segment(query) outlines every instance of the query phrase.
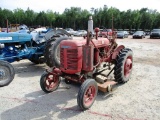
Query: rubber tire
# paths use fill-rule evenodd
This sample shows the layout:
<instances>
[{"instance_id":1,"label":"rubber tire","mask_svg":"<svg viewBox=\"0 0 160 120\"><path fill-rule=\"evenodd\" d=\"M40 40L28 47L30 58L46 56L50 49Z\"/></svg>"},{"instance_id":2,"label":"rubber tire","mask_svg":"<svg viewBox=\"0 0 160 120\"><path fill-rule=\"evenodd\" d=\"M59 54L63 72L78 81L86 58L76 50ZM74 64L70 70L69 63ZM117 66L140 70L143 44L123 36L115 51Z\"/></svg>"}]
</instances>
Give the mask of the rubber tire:
<instances>
[{"instance_id":1,"label":"rubber tire","mask_svg":"<svg viewBox=\"0 0 160 120\"><path fill-rule=\"evenodd\" d=\"M0 87L6 86L10 84L13 80L15 75L15 71L13 67L9 62L0 60L0 68L1 70L2 66L7 68L9 72L9 74L8 74L6 79L4 80L0 80Z\"/></svg>"},{"instance_id":2,"label":"rubber tire","mask_svg":"<svg viewBox=\"0 0 160 120\"><path fill-rule=\"evenodd\" d=\"M53 57L50 55L54 54L51 52L53 52L52 48L53 50L53 45L55 41L55 39L50 39L52 40L48 40L46 43L44 50L44 54L45 62L47 65L47 66L52 67L54 66Z\"/></svg>"},{"instance_id":3,"label":"rubber tire","mask_svg":"<svg viewBox=\"0 0 160 120\"><path fill-rule=\"evenodd\" d=\"M44 60L38 59L40 58L36 59L35 58L33 54L33 57L29 59L32 63L36 64L40 64L44 63Z\"/></svg>"},{"instance_id":4,"label":"rubber tire","mask_svg":"<svg viewBox=\"0 0 160 120\"><path fill-rule=\"evenodd\" d=\"M56 87L55 85L55 88L51 90L48 90L44 87L46 87L45 84L46 76L47 78L48 74L49 73L45 72L41 75L40 82L40 86L41 88L45 93L49 93L54 91L59 87L60 81L60 77L57 85Z\"/></svg>"},{"instance_id":5,"label":"rubber tire","mask_svg":"<svg viewBox=\"0 0 160 120\"><path fill-rule=\"evenodd\" d=\"M125 61L128 56L132 56L132 68L133 66L133 54L132 50L128 48L123 48L125 49L121 50L116 60L115 66L114 69L114 77L116 82L120 83L124 83L128 81L132 72L132 69L129 76L129 77L126 78L124 75L124 67Z\"/></svg>"},{"instance_id":6,"label":"rubber tire","mask_svg":"<svg viewBox=\"0 0 160 120\"><path fill-rule=\"evenodd\" d=\"M71 38L68 37L59 37L61 38L57 38L51 47L51 51L47 54L52 57L51 59L53 64L49 64L51 65L48 67L53 67L54 66L59 68L60 66L60 61L57 56L57 50L60 44L63 40L67 40ZM60 55L60 50L59 53ZM49 61L49 60L48 59L48 61Z\"/></svg>"},{"instance_id":7,"label":"rubber tire","mask_svg":"<svg viewBox=\"0 0 160 120\"><path fill-rule=\"evenodd\" d=\"M96 81L93 79L87 79L87 80L83 82L80 88L78 93L77 100L78 105L82 110L86 110L90 108L93 104L97 95L98 89L98 87ZM92 85L94 85L94 86L96 89L96 91L94 99L92 103L88 106L85 105L83 100L84 96L85 93L88 87Z\"/></svg>"}]
</instances>

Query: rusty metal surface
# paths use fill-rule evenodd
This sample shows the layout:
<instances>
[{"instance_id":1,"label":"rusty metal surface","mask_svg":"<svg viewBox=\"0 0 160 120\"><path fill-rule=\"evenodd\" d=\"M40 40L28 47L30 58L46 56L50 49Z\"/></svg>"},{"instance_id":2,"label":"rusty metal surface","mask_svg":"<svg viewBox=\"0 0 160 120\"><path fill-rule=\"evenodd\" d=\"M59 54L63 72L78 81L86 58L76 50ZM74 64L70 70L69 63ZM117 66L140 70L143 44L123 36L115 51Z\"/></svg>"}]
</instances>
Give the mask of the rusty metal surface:
<instances>
[{"instance_id":1,"label":"rusty metal surface","mask_svg":"<svg viewBox=\"0 0 160 120\"><path fill-rule=\"evenodd\" d=\"M98 89L103 92L109 92L108 89L109 86L115 87L114 86L118 83L116 82L112 80L113 81L106 81L106 82L102 84L98 83L97 86L98 84Z\"/></svg>"}]
</instances>

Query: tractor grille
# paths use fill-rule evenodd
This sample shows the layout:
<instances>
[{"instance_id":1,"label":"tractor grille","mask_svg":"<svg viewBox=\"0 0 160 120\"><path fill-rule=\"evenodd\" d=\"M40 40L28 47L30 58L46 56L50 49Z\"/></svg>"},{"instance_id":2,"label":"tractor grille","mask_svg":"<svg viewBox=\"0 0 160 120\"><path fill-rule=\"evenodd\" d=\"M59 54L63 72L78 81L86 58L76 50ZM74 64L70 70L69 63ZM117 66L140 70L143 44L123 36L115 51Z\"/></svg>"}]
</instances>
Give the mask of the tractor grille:
<instances>
[{"instance_id":1,"label":"tractor grille","mask_svg":"<svg viewBox=\"0 0 160 120\"><path fill-rule=\"evenodd\" d=\"M61 67L62 67L66 69L73 70L77 70L78 66L78 50L76 49L61 49L61 59L60 57L61 61ZM66 55L66 59L65 57Z\"/></svg>"},{"instance_id":2,"label":"tractor grille","mask_svg":"<svg viewBox=\"0 0 160 120\"><path fill-rule=\"evenodd\" d=\"M64 68L64 48L61 48L60 51L60 59L61 67Z\"/></svg>"},{"instance_id":3,"label":"tractor grille","mask_svg":"<svg viewBox=\"0 0 160 120\"><path fill-rule=\"evenodd\" d=\"M68 49L67 52L67 69L69 69L76 70L78 66L78 50L77 49L71 50Z\"/></svg>"}]
</instances>

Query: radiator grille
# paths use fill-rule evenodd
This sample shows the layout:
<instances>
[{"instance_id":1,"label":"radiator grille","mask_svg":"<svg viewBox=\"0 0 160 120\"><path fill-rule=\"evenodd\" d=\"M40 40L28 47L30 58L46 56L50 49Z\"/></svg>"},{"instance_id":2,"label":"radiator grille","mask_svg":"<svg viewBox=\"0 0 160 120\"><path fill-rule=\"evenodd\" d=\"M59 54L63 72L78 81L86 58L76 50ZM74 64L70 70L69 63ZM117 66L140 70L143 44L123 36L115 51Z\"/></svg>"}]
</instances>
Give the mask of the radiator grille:
<instances>
[{"instance_id":1,"label":"radiator grille","mask_svg":"<svg viewBox=\"0 0 160 120\"><path fill-rule=\"evenodd\" d=\"M69 50L68 48L67 53L67 69L69 69L76 70L78 66L78 50L77 49L73 49Z\"/></svg>"},{"instance_id":2,"label":"radiator grille","mask_svg":"<svg viewBox=\"0 0 160 120\"><path fill-rule=\"evenodd\" d=\"M78 50L77 49L61 49L61 58L60 56L61 62L61 67L66 68L64 69L77 70L78 68ZM65 53L67 58L63 58L65 57ZM64 51L66 50L66 52Z\"/></svg>"},{"instance_id":3,"label":"radiator grille","mask_svg":"<svg viewBox=\"0 0 160 120\"><path fill-rule=\"evenodd\" d=\"M60 59L61 67L64 68L64 54L63 54L64 52L64 48L61 48L60 53Z\"/></svg>"}]
</instances>

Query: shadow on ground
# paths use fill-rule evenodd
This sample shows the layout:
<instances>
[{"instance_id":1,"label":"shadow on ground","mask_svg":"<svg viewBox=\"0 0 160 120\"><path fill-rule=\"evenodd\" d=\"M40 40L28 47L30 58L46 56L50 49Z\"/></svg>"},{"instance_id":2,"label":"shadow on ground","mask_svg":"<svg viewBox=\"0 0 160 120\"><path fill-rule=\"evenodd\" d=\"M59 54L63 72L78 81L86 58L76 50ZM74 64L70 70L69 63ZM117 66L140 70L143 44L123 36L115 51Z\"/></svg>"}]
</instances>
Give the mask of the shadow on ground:
<instances>
[{"instance_id":1,"label":"shadow on ground","mask_svg":"<svg viewBox=\"0 0 160 120\"><path fill-rule=\"evenodd\" d=\"M33 92L30 93L25 95L25 98L19 99L13 99L13 101L11 99L11 102L23 102L21 103L25 102L25 103L15 107L3 112L1 115L1 119L4 120L12 119L13 120L18 120L28 119L26 120L35 119L40 119L51 120L58 116L59 119L66 119L76 115L77 114L79 114L80 110L79 112L75 112L69 113L71 112L67 110L66 106L68 106L70 100L75 99L75 103L76 101L76 97L78 89L78 87L75 87L73 86L75 90L73 91L70 89L66 89L62 87L58 87L60 88L56 91L49 94L45 94L42 90ZM72 105L71 107L72 109L79 110L78 106L77 105L75 106Z\"/></svg>"},{"instance_id":2,"label":"shadow on ground","mask_svg":"<svg viewBox=\"0 0 160 120\"><path fill-rule=\"evenodd\" d=\"M14 64L12 64L15 70L16 75L18 75L18 77L26 78L27 77L41 76L42 74L45 70L46 69L48 68L46 64L45 63L43 64L35 64L31 62L26 60L25 62L22 61L18 62L14 62Z\"/></svg>"},{"instance_id":3,"label":"shadow on ground","mask_svg":"<svg viewBox=\"0 0 160 120\"><path fill-rule=\"evenodd\" d=\"M58 90L55 91L49 94L44 93L42 90L33 92L30 93L25 95L25 98L19 99L13 99L15 103L16 102L25 102L25 103L5 111L1 114L1 119L3 120L7 120L12 118L12 120L23 119L40 119L52 120L57 118L60 119L66 119L71 118L74 116L76 116L85 113L78 107L77 102L77 95L80 85L81 84L77 84L73 83L70 85L66 85L64 81L62 81L63 87L59 87ZM103 101L112 97L114 93L104 93L99 91L97 96L96 101ZM114 88L115 91L116 89L122 85L116 85ZM68 87L66 86L70 86L71 87Z\"/></svg>"}]
</instances>

